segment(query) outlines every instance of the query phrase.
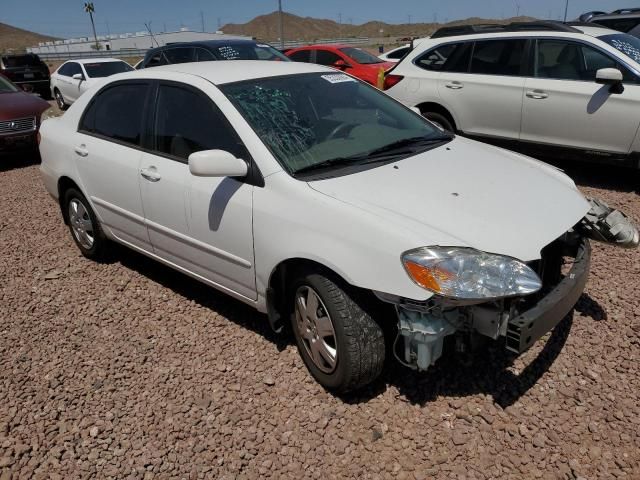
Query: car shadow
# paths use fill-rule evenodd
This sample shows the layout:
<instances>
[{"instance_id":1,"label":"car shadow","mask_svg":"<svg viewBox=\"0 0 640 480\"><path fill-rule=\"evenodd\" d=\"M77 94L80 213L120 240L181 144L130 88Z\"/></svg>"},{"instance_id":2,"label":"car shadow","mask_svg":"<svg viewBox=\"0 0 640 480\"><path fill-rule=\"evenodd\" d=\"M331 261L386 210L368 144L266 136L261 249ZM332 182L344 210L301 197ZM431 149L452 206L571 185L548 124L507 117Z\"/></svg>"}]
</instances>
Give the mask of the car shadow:
<instances>
[{"instance_id":1,"label":"car shadow","mask_svg":"<svg viewBox=\"0 0 640 480\"><path fill-rule=\"evenodd\" d=\"M18 153L4 154L0 155L0 172L4 172L29 167L40 163L40 156L38 152L28 152L24 153Z\"/></svg>"},{"instance_id":2,"label":"car shadow","mask_svg":"<svg viewBox=\"0 0 640 480\"><path fill-rule=\"evenodd\" d=\"M388 358L382 376L372 384L356 392L338 396L342 401L349 404L365 403L385 392L391 385L398 389L398 401L405 401L415 405L424 406L440 397L450 397L455 398L480 394L491 395L496 404L504 408L514 404L518 399L528 392L549 369L560 354L569 336L573 322L573 314L570 314L555 328L537 357L518 374L510 368L517 356L507 351L500 342L488 341L474 353L461 356L455 354L452 348L448 348L442 358L427 372L416 372L399 364L394 358ZM286 328L283 334L276 334L270 327L267 317L245 304L204 284L143 255L121 246L114 245L113 260L171 290L184 298L221 315L237 325L259 334L282 351L295 342L290 330ZM576 311L599 320L607 319L603 308L587 294L583 294L576 307Z\"/></svg>"},{"instance_id":3,"label":"car shadow","mask_svg":"<svg viewBox=\"0 0 640 480\"><path fill-rule=\"evenodd\" d=\"M549 159L545 158L544 161L561 169L574 180L578 186L590 187L615 191L640 194L640 170L631 168L612 165L581 163L555 159Z\"/></svg>"}]
</instances>

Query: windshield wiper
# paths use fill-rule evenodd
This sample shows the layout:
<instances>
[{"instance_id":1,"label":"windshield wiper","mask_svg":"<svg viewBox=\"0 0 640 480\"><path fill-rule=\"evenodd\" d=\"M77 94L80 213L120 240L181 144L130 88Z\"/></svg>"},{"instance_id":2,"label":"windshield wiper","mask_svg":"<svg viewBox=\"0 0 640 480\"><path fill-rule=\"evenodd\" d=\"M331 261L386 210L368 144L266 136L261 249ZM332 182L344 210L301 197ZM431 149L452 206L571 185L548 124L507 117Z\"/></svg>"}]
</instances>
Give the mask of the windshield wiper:
<instances>
[{"instance_id":1,"label":"windshield wiper","mask_svg":"<svg viewBox=\"0 0 640 480\"><path fill-rule=\"evenodd\" d=\"M367 164L385 161L403 153L413 153L414 149L408 148L414 146L430 146L451 140L451 136L444 136L430 139L423 137L413 137L397 141L387 145L362 154L346 157L339 157L330 159L323 161L297 169L292 173L296 174L325 169L336 166L346 166L356 164Z\"/></svg>"}]
</instances>

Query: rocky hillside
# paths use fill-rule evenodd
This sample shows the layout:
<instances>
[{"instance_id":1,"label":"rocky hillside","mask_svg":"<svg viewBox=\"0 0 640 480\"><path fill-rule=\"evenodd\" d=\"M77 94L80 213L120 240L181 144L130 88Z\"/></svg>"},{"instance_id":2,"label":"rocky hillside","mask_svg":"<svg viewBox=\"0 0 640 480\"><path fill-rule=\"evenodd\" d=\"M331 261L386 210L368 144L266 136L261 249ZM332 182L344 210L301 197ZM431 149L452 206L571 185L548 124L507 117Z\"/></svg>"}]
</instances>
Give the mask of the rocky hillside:
<instances>
[{"instance_id":1,"label":"rocky hillside","mask_svg":"<svg viewBox=\"0 0 640 480\"><path fill-rule=\"evenodd\" d=\"M54 40L55 38L14 27L6 24L0 23L0 52L13 51L19 52L24 50L28 47L36 45L40 42Z\"/></svg>"},{"instance_id":2,"label":"rocky hillside","mask_svg":"<svg viewBox=\"0 0 640 480\"><path fill-rule=\"evenodd\" d=\"M284 35L286 40L306 40L311 41L323 38L350 37L362 36L367 37L394 36L423 36L431 33L443 24L435 23L390 24L378 21L372 21L360 25L340 24L332 20L297 16L289 13L284 13ZM278 13L274 12L266 15L259 16L244 24L227 24L222 29L225 33L234 34L249 35L260 39L272 41L278 39L279 35ZM528 17L518 17L502 20L474 18L448 23L447 25L454 25L482 23L508 23L514 21L521 21L532 20ZM382 35L379 30L383 30Z\"/></svg>"}]
</instances>

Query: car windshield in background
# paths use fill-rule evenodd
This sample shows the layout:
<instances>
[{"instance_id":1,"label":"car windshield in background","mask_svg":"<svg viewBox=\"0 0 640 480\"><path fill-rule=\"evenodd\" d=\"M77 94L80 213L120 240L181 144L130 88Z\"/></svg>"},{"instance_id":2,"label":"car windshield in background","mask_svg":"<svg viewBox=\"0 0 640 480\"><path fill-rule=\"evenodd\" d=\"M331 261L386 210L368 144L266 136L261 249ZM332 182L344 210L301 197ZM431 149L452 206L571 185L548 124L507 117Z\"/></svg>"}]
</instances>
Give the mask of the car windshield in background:
<instances>
[{"instance_id":1,"label":"car windshield in background","mask_svg":"<svg viewBox=\"0 0 640 480\"><path fill-rule=\"evenodd\" d=\"M349 47L341 48L340 51L355 61L360 64L372 64L383 63L383 60L363 50L357 48Z\"/></svg>"},{"instance_id":2,"label":"car windshield in background","mask_svg":"<svg viewBox=\"0 0 640 480\"><path fill-rule=\"evenodd\" d=\"M421 117L378 90L341 73L310 73L245 81L221 86L222 91L238 109L283 167L291 174L334 170L349 166L388 161L411 156L452 138Z\"/></svg>"},{"instance_id":3,"label":"car windshield in background","mask_svg":"<svg viewBox=\"0 0 640 480\"><path fill-rule=\"evenodd\" d=\"M87 75L91 78L107 77L119 73L131 71L134 69L128 64L121 61L115 62L108 62L86 63L84 65Z\"/></svg>"},{"instance_id":4,"label":"car windshield in background","mask_svg":"<svg viewBox=\"0 0 640 480\"><path fill-rule=\"evenodd\" d=\"M41 62L37 56L33 55L20 55L16 56L3 56L2 61L6 68L10 68L30 66L40 66Z\"/></svg>"},{"instance_id":5,"label":"car windshield in background","mask_svg":"<svg viewBox=\"0 0 640 480\"><path fill-rule=\"evenodd\" d=\"M18 91L18 89L11 83L3 77L0 74L0 93L12 93Z\"/></svg>"},{"instance_id":6,"label":"car windshield in background","mask_svg":"<svg viewBox=\"0 0 640 480\"><path fill-rule=\"evenodd\" d=\"M271 46L263 44L231 44L212 48L214 54L222 60L265 60L290 61L289 58Z\"/></svg>"},{"instance_id":7,"label":"car windshield in background","mask_svg":"<svg viewBox=\"0 0 640 480\"><path fill-rule=\"evenodd\" d=\"M640 64L640 39L627 34L613 34L597 37L626 55L634 61Z\"/></svg>"}]
</instances>

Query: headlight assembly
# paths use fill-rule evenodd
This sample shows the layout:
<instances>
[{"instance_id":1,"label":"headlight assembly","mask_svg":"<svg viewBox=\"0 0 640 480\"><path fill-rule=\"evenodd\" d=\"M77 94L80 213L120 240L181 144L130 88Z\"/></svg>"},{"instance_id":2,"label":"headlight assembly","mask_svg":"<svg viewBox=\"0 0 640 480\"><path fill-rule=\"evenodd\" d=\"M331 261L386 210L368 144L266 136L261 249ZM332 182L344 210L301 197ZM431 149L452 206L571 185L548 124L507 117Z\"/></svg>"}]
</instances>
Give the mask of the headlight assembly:
<instances>
[{"instance_id":1,"label":"headlight assembly","mask_svg":"<svg viewBox=\"0 0 640 480\"><path fill-rule=\"evenodd\" d=\"M406 252L402 256L403 265L408 274L416 284L438 295L449 298L465 300L486 300L527 295L538 291L542 286L541 279L532 269L522 262L514 258L482 252L474 249L461 247L424 247Z\"/></svg>"}]
</instances>

